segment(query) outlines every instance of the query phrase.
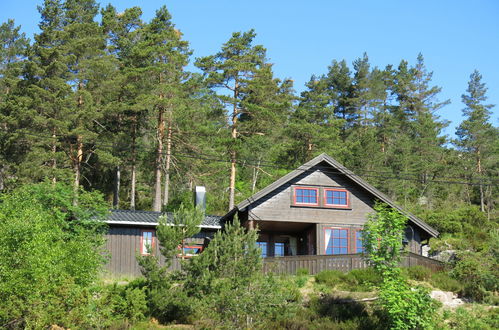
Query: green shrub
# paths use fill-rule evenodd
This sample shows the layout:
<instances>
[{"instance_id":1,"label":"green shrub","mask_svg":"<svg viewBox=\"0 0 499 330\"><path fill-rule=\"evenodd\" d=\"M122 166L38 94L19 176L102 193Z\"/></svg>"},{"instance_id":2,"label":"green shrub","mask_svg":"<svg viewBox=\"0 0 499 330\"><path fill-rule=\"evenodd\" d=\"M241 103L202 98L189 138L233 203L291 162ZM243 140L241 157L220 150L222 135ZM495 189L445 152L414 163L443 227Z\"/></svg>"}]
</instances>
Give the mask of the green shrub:
<instances>
[{"instance_id":1,"label":"green shrub","mask_svg":"<svg viewBox=\"0 0 499 330\"><path fill-rule=\"evenodd\" d=\"M351 271L347 274L345 278L346 282L350 284L351 291L367 291L371 290L374 286L378 286L381 284L382 280L381 276L372 268L367 268L363 269L356 269Z\"/></svg>"},{"instance_id":2,"label":"green shrub","mask_svg":"<svg viewBox=\"0 0 499 330\"><path fill-rule=\"evenodd\" d=\"M337 270L324 270L315 275L315 279L317 283L322 284L333 287L336 285L340 284L344 280L346 275L342 272Z\"/></svg>"},{"instance_id":3,"label":"green shrub","mask_svg":"<svg viewBox=\"0 0 499 330\"><path fill-rule=\"evenodd\" d=\"M420 265L416 265L416 266L407 267L402 269L404 275L408 277L410 279L418 281L427 281L431 278L432 272L431 270L425 267Z\"/></svg>"},{"instance_id":4,"label":"green shrub","mask_svg":"<svg viewBox=\"0 0 499 330\"><path fill-rule=\"evenodd\" d=\"M460 293L463 289L463 285L457 280L451 277L446 273L442 272L439 272L431 274L430 283L433 287L440 289L444 291L451 291L456 293Z\"/></svg>"},{"instance_id":5,"label":"green shrub","mask_svg":"<svg viewBox=\"0 0 499 330\"><path fill-rule=\"evenodd\" d=\"M304 276L309 275L309 270L306 268L300 268L296 271L296 275L299 276Z\"/></svg>"},{"instance_id":6,"label":"green shrub","mask_svg":"<svg viewBox=\"0 0 499 330\"><path fill-rule=\"evenodd\" d=\"M449 326L454 329L499 329L499 309L487 309L479 306L475 306L472 308L468 308L460 307L455 310L455 312L447 312L444 317L446 318Z\"/></svg>"},{"instance_id":7,"label":"green shrub","mask_svg":"<svg viewBox=\"0 0 499 330\"><path fill-rule=\"evenodd\" d=\"M7 194L1 194L0 211L0 307L0 325L8 324L15 328L43 328L53 324L66 327L82 327L93 322L90 311L95 303L93 295L90 291L90 286L97 277L104 261L102 246L104 242L102 223L92 218L99 215L103 216L106 208L101 196L95 193L79 192L77 206L73 205L74 193L72 187L45 182L40 184L26 185Z\"/></svg>"},{"instance_id":8,"label":"green shrub","mask_svg":"<svg viewBox=\"0 0 499 330\"><path fill-rule=\"evenodd\" d=\"M301 288L305 286L308 281L308 277L306 276L297 276L295 279L295 283L298 288Z\"/></svg>"}]
</instances>

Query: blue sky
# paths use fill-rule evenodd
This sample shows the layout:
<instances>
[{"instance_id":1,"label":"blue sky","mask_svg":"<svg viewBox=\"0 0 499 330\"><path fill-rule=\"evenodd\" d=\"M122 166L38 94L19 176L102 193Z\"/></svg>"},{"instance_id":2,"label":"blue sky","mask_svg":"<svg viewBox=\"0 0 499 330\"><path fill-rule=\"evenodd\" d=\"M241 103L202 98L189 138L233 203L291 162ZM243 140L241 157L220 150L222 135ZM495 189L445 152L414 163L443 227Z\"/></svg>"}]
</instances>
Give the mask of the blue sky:
<instances>
[{"instance_id":1,"label":"blue sky","mask_svg":"<svg viewBox=\"0 0 499 330\"><path fill-rule=\"evenodd\" d=\"M434 1L421 0L415 1L389 0L379 1L273 0L261 1L195 0L148 1L114 0L101 2L102 7L111 2L120 11L132 6L141 6L144 20L149 20L163 3L171 12L174 22L190 43L196 57L214 54L234 31L245 31L254 27L257 33L256 43L264 45L267 49L270 62L274 64L274 73L281 78L294 79L296 92L301 92L311 75L325 73L332 60L345 60L350 63L367 51L372 66L384 67L388 64L398 65L402 58L413 64L419 51L424 55L427 68L434 72L433 83L443 88L439 100L451 99L451 104L440 110L439 116L452 122L445 133L453 136L455 128L462 119L461 95L465 92L470 73L476 68L480 71L488 88L489 103L498 105L493 109L492 122L497 127L499 114L499 1L491 0L455 1ZM39 15L36 8L43 0L0 0L0 23L12 17L30 38L38 31Z\"/></svg>"}]
</instances>

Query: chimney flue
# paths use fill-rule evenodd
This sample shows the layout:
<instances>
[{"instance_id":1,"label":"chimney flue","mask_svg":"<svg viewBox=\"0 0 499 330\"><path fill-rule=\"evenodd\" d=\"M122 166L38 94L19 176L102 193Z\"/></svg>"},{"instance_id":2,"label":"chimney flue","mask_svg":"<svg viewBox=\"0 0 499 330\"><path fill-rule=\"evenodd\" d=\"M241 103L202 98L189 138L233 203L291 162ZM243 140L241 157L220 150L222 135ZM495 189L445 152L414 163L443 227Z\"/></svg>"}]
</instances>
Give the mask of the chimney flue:
<instances>
[{"instance_id":1,"label":"chimney flue","mask_svg":"<svg viewBox=\"0 0 499 330\"><path fill-rule=\"evenodd\" d=\"M206 209L206 188L203 186L195 186L194 197L194 203L196 207L201 209L204 212Z\"/></svg>"}]
</instances>

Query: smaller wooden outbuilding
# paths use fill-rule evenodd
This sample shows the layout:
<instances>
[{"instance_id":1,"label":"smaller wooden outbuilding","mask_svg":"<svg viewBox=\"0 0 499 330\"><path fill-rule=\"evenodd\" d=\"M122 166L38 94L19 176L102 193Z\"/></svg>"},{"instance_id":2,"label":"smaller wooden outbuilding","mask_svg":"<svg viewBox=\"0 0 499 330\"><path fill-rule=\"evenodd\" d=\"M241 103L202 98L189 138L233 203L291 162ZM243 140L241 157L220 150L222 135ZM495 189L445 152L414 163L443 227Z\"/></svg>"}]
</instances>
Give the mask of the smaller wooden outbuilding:
<instances>
[{"instance_id":1,"label":"smaller wooden outbuilding","mask_svg":"<svg viewBox=\"0 0 499 330\"><path fill-rule=\"evenodd\" d=\"M147 211L117 210L112 210L106 221L109 227L107 238L106 247L109 252L109 260L106 266L107 270L113 275L134 276L140 275L140 270L136 259L136 255L147 255L149 250L146 248L151 245L153 254L160 257L160 261L165 262L159 251L159 245L156 236L156 228L158 225L160 216L166 216L169 221L172 217L172 213L166 213ZM206 215L200 226L201 229L199 233L186 241L186 245L184 251L186 255L192 255L200 253L203 249L207 240L213 236L216 231L221 229L220 216L216 216ZM172 266L176 267L177 263Z\"/></svg>"}]
</instances>

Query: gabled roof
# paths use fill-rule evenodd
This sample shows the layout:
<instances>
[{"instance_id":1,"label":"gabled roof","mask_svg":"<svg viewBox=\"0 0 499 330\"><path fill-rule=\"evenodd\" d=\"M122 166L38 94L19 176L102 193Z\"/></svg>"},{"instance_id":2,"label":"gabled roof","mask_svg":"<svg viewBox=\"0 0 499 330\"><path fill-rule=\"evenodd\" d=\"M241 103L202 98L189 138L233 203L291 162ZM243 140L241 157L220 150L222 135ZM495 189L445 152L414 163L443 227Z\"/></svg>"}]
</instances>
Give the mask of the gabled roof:
<instances>
[{"instance_id":1,"label":"gabled roof","mask_svg":"<svg viewBox=\"0 0 499 330\"><path fill-rule=\"evenodd\" d=\"M279 187L300 175L305 171L309 170L313 167L318 165L323 162L324 162L335 168L339 173L347 177L380 200L397 210L402 214L408 217L410 221L434 237L438 236L439 232L414 215L403 209L399 206L387 196L352 172L328 155L324 153L302 165L295 170L287 174L237 205L234 209L229 212L226 216L234 214L237 210L241 211L273 191Z\"/></svg>"},{"instance_id":2,"label":"gabled roof","mask_svg":"<svg viewBox=\"0 0 499 330\"><path fill-rule=\"evenodd\" d=\"M173 214L169 212L140 211L132 210L112 210L104 222L111 225L123 225L146 226L157 226L159 222L159 216L166 215L169 223L173 223ZM218 229L222 228L220 220L221 220L221 216L206 215L200 226L202 228Z\"/></svg>"}]
</instances>

